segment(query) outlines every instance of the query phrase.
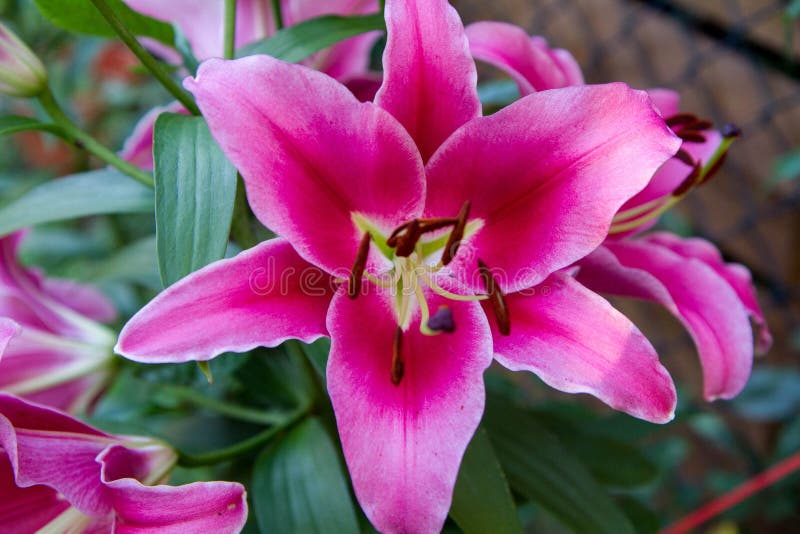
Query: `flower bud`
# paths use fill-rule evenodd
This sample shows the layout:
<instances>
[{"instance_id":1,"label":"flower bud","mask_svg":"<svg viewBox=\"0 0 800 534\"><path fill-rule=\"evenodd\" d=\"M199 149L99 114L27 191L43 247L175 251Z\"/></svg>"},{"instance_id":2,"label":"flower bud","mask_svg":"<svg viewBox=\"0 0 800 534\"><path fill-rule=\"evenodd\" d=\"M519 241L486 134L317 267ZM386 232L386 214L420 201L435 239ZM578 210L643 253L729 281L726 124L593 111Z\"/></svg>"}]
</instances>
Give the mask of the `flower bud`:
<instances>
[{"instance_id":1,"label":"flower bud","mask_svg":"<svg viewBox=\"0 0 800 534\"><path fill-rule=\"evenodd\" d=\"M7 27L0 22L0 94L16 97L30 97L37 96L46 88L47 76L44 66L35 54Z\"/></svg>"}]
</instances>

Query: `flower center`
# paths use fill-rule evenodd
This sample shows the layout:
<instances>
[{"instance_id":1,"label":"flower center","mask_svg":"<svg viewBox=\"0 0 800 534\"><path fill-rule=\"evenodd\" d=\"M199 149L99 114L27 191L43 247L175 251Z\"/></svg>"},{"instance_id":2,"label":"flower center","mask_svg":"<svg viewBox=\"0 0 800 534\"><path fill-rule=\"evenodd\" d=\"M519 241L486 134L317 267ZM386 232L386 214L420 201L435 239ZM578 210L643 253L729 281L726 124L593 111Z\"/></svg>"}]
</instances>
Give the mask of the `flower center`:
<instances>
[{"instance_id":1,"label":"flower center","mask_svg":"<svg viewBox=\"0 0 800 534\"><path fill-rule=\"evenodd\" d=\"M432 312L425 295L427 290L452 301L472 302L489 299L500 331L504 336L510 333L508 314L503 295L490 270L482 260L478 259L478 267L487 294L461 295L441 287L436 280L436 273L452 262L458 252L464 238L474 234L484 225L481 219L469 219L471 203L467 200L454 218L413 219L399 226L385 239L367 222L360 218L354 218L357 225L364 233L348 281L348 294L351 299L356 299L362 290L364 277L379 287L390 289L395 297L394 309L398 325L394 337L390 378L393 384L399 385L403 378L405 365L402 353L403 332L408 330L417 305L420 315L420 333L430 336L454 332L457 326L450 308L444 304ZM370 248L373 243L392 261L393 267L379 277L365 271ZM437 264L432 265L424 261L441 250L441 256ZM449 228L448 232L426 241L422 238Z\"/></svg>"}]
</instances>

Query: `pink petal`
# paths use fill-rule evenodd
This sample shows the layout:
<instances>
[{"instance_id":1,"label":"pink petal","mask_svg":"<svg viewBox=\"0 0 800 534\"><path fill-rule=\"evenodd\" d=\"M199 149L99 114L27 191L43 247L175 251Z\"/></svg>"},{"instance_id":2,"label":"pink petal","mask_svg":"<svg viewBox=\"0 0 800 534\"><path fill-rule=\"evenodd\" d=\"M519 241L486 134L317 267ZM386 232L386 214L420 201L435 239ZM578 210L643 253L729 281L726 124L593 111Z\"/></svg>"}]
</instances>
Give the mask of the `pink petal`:
<instances>
[{"instance_id":1,"label":"pink petal","mask_svg":"<svg viewBox=\"0 0 800 534\"><path fill-rule=\"evenodd\" d=\"M712 269L732 287L747 310L755 324L758 331L756 338L756 351L761 354L766 353L772 345L773 340L764 316L758 303L756 292L749 270L744 265L733 263L725 263L718 249L709 241L699 238L691 238L685 239L673 234L662 232L648 234L644 239L646 242L661 245L686 258L694 258L703 262Z\"/></svg>"},{"instance_id":2,"label":"pink petal","mask_svg":"<svg viewBox=\"0 0 800 534\"><path fill-rule=\"evenodd\" d=\"M326 335L325 316L333 291L331 279L317 268L302 260L285 240L273 239L243 252L234 258L218 261L186 277L161 293L130 320L123 328L115 351L130 359L147 363L176 362L210 359L225 351L244 352L259 346L275 346L290 338L310 342Z\"/></svg>"},{"instance_id":3,"label":"pink petal","mask_svg":"<svg viewBox=\"0 0 800 534\"><path fill-rule=\"evenodd\" d=\"M668 248L642 240L635 239L608 243L580 263L578 280L595 291L659 302L685 325L697 346L703 369L705 399L712 400L719 398L730 399L740 392L749 377L753 354L753 338L747 312L739 297L728 282L701 260L681 256Z\"/></svg>"},{"instance_id":4,"label":"pink petal","mask_svg":"<svg viewBox=\"0 0 800 534\"><path fill-rule=\"evenodd\" d=\"M690 167L676 158L672 158L664 163L648 184L646 188L626 202L621 209L624 210L631 209L656 199L671 195L686 179L692 171ZM694 160L704 164L708 162L721 143L721 135L716 131L704 132L707 139L705 143L694 143L684 142L681 148L691 155ZM639 228L640 231L646 228Z\"/></svg>"},{"instance_id":5,"label":"pink petal","mask_svg":"<svg viewBox=\"0 0 800 534\"><path fill-rule=\"evenodd\" d=\"M675 153L680 143L653 109L645 92L633 91L622 83L609 85L572 87L532 94L491 116L474 120L455 133L428 164L428 201L425 212L430 216L454 217L466 199L472 202L471 218L482 219L483 226L458 253L453 264L462 281L478 292L484 290L477 271L477 258L496 271L498 282L505 292L513 292L536 285L553 272L567 266L592 251L605 239L613 216L624 202L646 185L658 167Z\"/></svg>"},{"instance_id":6,"label":"pink petal","mask_svg":"<svg viewBox=\"0 0 800 534\"><path fill-rule=\"evenodd\" d=\"M244 488L239 484L227 482L198 482L177 487L167 486L144 486L137 481L129 478L106 481L117 516L114 532L122 534L146 533L161 534L180 534L192 532L202 532L223 534L240 532L247 520L247 507Z\"/></svg>"},{"instance_id":7,"label":"pink petal","mask_svg":"<svg viewBox=\"0 0 800 534\"><path fill-rule=\"evenodd\" d=\"M110 346L98 347L56 337L30 327L25 327L8 345L0 361L0 390L22 396L29 400L69 412L76 412L86 408L106 383L109 377L111 353Z\"/></svg>"},{"instance_id":8,"label":"pink petal","mask_svg":"<svg viewBox=\"0 0 800 534\"><path fill-rule=\"evenodd\" d=\"M647 90L647 92L657 110L663 117L667 118L677 114L680 112L680 96L678 92L669 89L659 88L652 88Z\"/></svg>"},{"instance_id":9,"label":"pink petal","mask_svg":"<svg viewBox=\"0 0 800 534\"><path fill-rule=\"evenodd\" d=\"M373 73L360 76L350 77L347 81L343 82L348 89L354 94L359 101L364 102L368 102L373 101L382 83L382 75Z\"/></svg>"},{"instance_id":10,"label":"pink petal","mask_svg":"<svg viewBox=\"0 0 800 534\"><path fill-rule=\"evenodd\" d=\"M424 181L422 163L412 140L392 117L372 104L359 102L346 88L324 75L301 66L288 64L266 56L252 56L235 61L209 60L201 66L197 79L186 79L185 86L194 93L215 137L226 154L242 173L246 183L249 202L255 213L264 224L290 241L301 256L331 273L345 277L353 265L362 233L353 222L353 214L360 214L386 233L420 213L424 199Z\"/></svg>"},{"instance_id":11,"label":"pink petal","mask_svg":"<svg viewBox=\"0 0 800 534\"><path fill-rule=\"evenodd\" d=\"M157 107L151 110L140 119L130 136L126 140L122 149L119 154L122 159L144 170L152 171L154 166L153 155L153 136L155 121L163 112L179 113L188 114L188 111L178 102L174 102L166 106Z\"/></svg>"},{"instance_id":12,"label":"pink petal","mask_svg":"<svg viewBox=\"0 0 800 534\"><path fill-rule=\"evenodd\" d=\"M0 361L2 361L2 357L5 352L8 345L12 338L19 334L20 330L20 326L15 322L6 318L0 317Z\"/></svg>"},{"instance_id":13,"label":"pink petal","mask_svg":"<svg viewBox=\"0 0 800 534\"><path fill-rule=\"evenodd\" d=\"M436 295L428 295L428 303L433 313L442 305L450 306L456 326L455 333L426 336L419 332L419 311L402 337L401 349L405 365L404 376L397 387L391 381L391 362L397 321L393 308L393 295L370 284L366 293L351 301L342 290L334 298L328 318L333 343L327 370L329 391L334 408L344 453L359 502L376 529L383 532L434 532L440 530L448 513L458 468L465 449L481 418L484 405L483 373L491 361L491 337L485 317L478 304L447 301Z\"/></svg>"},{"instance_id":14,"label":"pink petal","mask_svg":"<svg viewBox=\"0 0 800 534\"><path fill-rule=\"evenodd\" d=\"M517 26L502 22L482 21L467 26L466 31L473 57L497 67L511 76L518 85L523 96L538 91L582 84L582 76L579 69L575 72L577 64L567 52L566 62L564 54L555 55L543 39L532 39L525 30ZM576 83L578 75L581 81ZM561 64L563 60L565 69Z\"/></svg>"},{"instance_id":15,"label":"pink petal","mask_svg":"<svg viewBox=\"0 0 800 534\"><path fill-rule=\"evenodd\" d=\"M0 394L0 444L7 454L14 471L16 485L22 487L46 485L60 492L69 503L87 515L100 516L107 514L111 508L103 487L100 483L98 465L94 458L109 444L110 437L67 416L44 407L28 403L6 394Z\"/></svg>"},{"instance_id":16,"label":"pink petal","mask_svg":"<svg viewBox=\"0 0 800 534\"><path fill-rule=\"evenodd\" d=\"M91 286L70 280L46 279L43 283L43 289L50 297L89 319L100 322L113 322L117 316L117 312L113 304L102 292Z\"/></svg>"},{"instance_id":17,"label":"pink petal","mask_svg":"<svg viewBox=\"0 0 800 534\"><path fill-rule=\"evenodd\" d=\"M5 454L0 454L0 493L3 497L0 501L0 524L3 530L10 533L36 532L65 510L69 508L69 504L61 498L55 490L45 486L34 486L26 488L22 488L16 485L12 466Z\"/></svg>"},{"instance_id":18,"label":"pink petal","mask_svg":"<svg viewBox=\"0 0 800 534\"><path fill-rule=\"evenodd\" d=\"M505 297L511 320L511 336L499 334L489 306L485 305L493 330L495 358L504 366L515 371L532 371L551 387L569 393L590 393L613 408L652 422L665 423L673 418L677 398L673 382L650 343L632 323L605 300L582 286L571 277L558 272L537 286Z\"/></svg>"},{"instance_id":19,"label":"pink petal","mask_svg":"<svg viewBox=\"0 0 800 534\"><path fill-rule=\"evenodd\" d=\"M376 98L376 103L399 120L415 140L426 162L436 150L456 129L482 113L477 93L477 72L471 56L462 23L456 11L444 0L387 0L385 12L387 24L387 45L383 56L384 82Z\"/></svg>"},{"instance_id":20,"label":"pink petal","mask_svg":"<svg viewBox=\"0 0 800 534\"><path fill-rule=\"evenodd\" d=\"M137 11L155 18L178 26L185 35L196 58L201 61L213 57L221 57L223 52L224 34L224 0L170 0L166 2L162 0L124 0L128 5ZM274 31L269 3L264 0L238 0L237 5L236 45L241 46L262 38Z\"/></svg>"}]
</instances>

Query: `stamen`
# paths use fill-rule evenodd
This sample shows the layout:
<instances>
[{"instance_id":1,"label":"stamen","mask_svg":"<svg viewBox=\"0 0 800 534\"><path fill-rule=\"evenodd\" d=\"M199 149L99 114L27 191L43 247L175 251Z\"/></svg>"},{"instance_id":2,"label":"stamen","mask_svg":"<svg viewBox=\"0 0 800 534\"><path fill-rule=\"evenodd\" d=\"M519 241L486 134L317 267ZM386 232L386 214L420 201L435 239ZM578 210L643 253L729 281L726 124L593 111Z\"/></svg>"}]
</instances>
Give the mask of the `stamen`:
<instances>
[{"instance_id":1,"label":"stamen","mask_svg":"<svg viewBox=\"0 0 800 534\"><path fill-rule=\"evenodd\" d=\"M682 131L675 132L678 137L685 141L689 142L698 143L702 143L706 142L706 137L698 132L691 130L680 130Z\"/></svg>"},{"instance_id":2,"label":"stamen","mask_svg":"<svg viewBox=\"0 0 800 534\"><path fill-rule=\"evenodd\" d=\"M693 167L695 164L693 157L685 150L682 147L675 155L674 157L689 166Z\"/></svg>"},{"instance_id":3,"label":"stamen","mask_svg":"<svg viewBox=\"0 0 800 534\"><path fill-rule=\"evenodd\" d=\"M439 286L437 282L427 274L421 271L418 276L436 293L450 300L465 302L471 302L485 300L489 298L487 295L460 295L449 291Z\"/></svg>"},{"instance_id":4,"label":"stamen","mask_svg":"<svg viewBox=\"0 0 800 534\"><path fill-rule=\"evenodd\" d=\"M666 124L671 127L680 125L690 123L698 119L695 115L686 113L680 113L670 117L665 120Z\"/></svg>"},{"instance_id":5,"label":"stamen","mask_svg":"<svg viewBox=\"0 0 800 534\"><path fill-rule=\"evenodd\" d=\"M359 246L355 262L351 271L348 287L348 294L349 298L354 299L360 294L362 285L362 279L366 265L369 251L369 247L371 239L371 234L367 232L363 236Z\"/></svg>"},{"instance_id":6,"label":"stamen","mask_svg":"<svg viewBox=\"0 0 800 534\"><path fill-rule=\"evenodd\" d=\"M427 325L430 330L438 332L444 332L451 333L455 331L455 325L450 307L445 306L440 306L434 315L429 318L427 322Z\"/></svg>"},{"instance_id":7,"label":"stamen","mask_svg":"<svg viewBox=\"0 0 800 534\"><path fill-rule=\"evenodd\" d=\"M401 327L398 326L394 335L393 348L391 367L391 380L395 387L399 385L404 375L404 364L401 353L402 345L402 336L403 332Z\"/></svg>"},{"instance_id":8,"label":"stamen","mask_svg":"<svg viewBox=\"0 0 800 534\"><path fill-rule=\"evenodd\" d=\"M435 219L423 219L419 220L420 224L420 233L422 234L431 232L457 224L458 219L454 218L439 218Z\"/></svg>"},{"instance_id":9,"label":"stamen","mask_svg":"<svg viewBox=\"0 0 800 534\"><path fill-rule=\"evenodd\" d=\"M443 252L441 263L446 266L452 261L456 254L463 238L471 206L471 201L466 201L463 205L457 217L454 229L451 232Z\"/></svg>"},{"instance_id":10,"label":"stamen","mask_svg":"<svg viewBox=\"0 0 800 534\"><path fill-rule=\"evenodd\" d=\"M711 166L705 173L698 185L702 185L706 183L715 176L725 162L727 158L727 152L723 152L719 157Z\"/></svg>"},{"instance_id":11,"label":"stamen","mask_svg":"<svg viewBox=\"0 0 800 534\"><path fill-rule=\"evenodd\" d=\"M697 185L698 178L701 176L702 168L700 161L694 165L693 170L681 184L673 191L672 196L676 197L680 197L684 195Z\"/></svg>"},{"instance_id":12,"label":"stamen","mask_svg":"<svg viewBox=\"0 0 800 534\"><path fill-rule=\"evenodd\" d=\"M698 119L683 126L682 130L687 130L704 131L709 130L713 127L713 123L707 120L702 119Z\"/></svg>"},{"instance_id":13,"label":"stamen","mask_svg":"<svg viewBox=\"0 0 800 534\"><path fill-rule=\"evenodd\" d=\"M502 293L497 284L493 275L486 265L482 260L478 259L478 267L489 297L498 326L500 333L506 336L510 335L510 321L507 307Z\"/></svg>"}]
</instances>

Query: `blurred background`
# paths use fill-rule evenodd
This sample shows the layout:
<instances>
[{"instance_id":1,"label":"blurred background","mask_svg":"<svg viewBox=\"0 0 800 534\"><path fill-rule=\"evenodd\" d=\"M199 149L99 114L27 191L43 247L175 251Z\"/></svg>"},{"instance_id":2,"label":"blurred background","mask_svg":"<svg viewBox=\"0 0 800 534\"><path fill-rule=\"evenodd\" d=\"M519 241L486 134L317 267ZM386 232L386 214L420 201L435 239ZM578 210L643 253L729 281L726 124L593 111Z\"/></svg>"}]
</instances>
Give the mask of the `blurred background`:
<instances>
[{"instance_id":1,"label":"blurred background","mask_svg":"<svg viewBox=\"0 0 800 534\"><path fill-rule=\"evenodd\" d=\"M800 2L780 0L452 0L465 21L504 20L546 37L552 46L569 49L583 68L588 83L624 81L637 88L666 87L680 91L683 109L721 124L734 123L744 130L720 174L663 218L662 227L683 235L705 236L719 246L728 261L744 263L752 270L763 307L776 342L771 351L757 361L749 386L736 401L708 404L701 400L700 370L693 344L676 320L652 305L615 301L648 334L679 385L680 406L676 422L664 428L625 423L617 427L618 437L641 446L659 468L659 476L631 493L648 507L641 509L639 524L656 528L688 513L800 449ZM170 101L121 44L92 37L76 37L46 23L29 0L0 0L0 12L48 65L55 92L89 131L117 151L136 122L150 108ZM108 217L38 229L26 244L25 259L54 273L100 283L128 314L138 307L143 296L161 288L146 236L152 235L152 216ZM6 204L39 182L96 165L86 155L40 133L22 134L0 139L0 206ZM796 474L725 513L707 527L714 532L800 532L800 475ZM531 404L557 403L575 398L559 395L527 376L509 376L522 386ZM139 253L118 261L112 278L109 259L120 244L146 238ZM0 113L37 114L36 106L0 98ZM531 511L529 526L534 531L559 531L556 523ZM127 281L135 284L119 284L119 261L127 261ZM481 67L482 81L503 78L499 72Z\"/></svg>"}]
</instances>

